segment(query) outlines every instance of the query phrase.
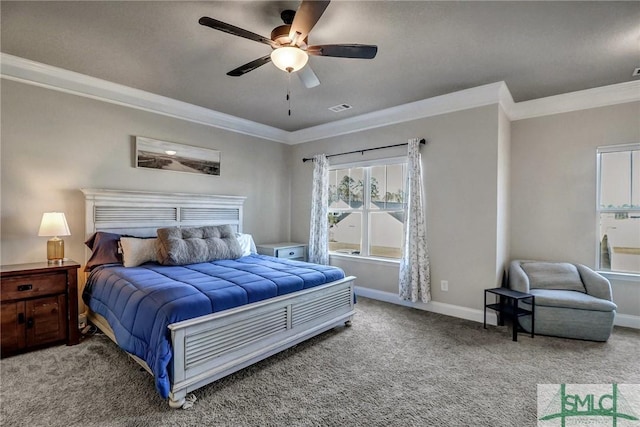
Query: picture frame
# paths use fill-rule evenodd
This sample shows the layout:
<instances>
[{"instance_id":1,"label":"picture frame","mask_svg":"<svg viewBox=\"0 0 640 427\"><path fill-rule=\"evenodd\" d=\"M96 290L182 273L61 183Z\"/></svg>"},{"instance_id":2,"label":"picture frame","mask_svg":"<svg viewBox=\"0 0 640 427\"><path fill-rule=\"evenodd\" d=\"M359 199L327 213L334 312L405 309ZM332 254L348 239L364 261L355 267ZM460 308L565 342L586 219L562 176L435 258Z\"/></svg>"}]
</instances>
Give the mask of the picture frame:
<instances>
[{"instance_id":1,"label":"picture frame","mask_svg":"<svg viewBox=\"0 0 640 427\"><path fill-rule=\"evenodd\" d=\"M134 164L136 168L141 168L182 172L220 176L221 152L216 150L159 140L140 136L135 136L135 160Z\"/></svg>"}]
</instances>

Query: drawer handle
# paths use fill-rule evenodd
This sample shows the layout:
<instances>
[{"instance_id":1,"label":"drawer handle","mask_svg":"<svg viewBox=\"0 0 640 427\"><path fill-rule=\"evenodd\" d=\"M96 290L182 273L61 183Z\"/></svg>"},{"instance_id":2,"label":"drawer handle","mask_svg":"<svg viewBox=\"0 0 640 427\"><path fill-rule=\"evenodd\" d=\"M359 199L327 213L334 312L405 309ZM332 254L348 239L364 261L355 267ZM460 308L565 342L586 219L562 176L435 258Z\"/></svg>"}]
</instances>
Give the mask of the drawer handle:
<instances>
[{"instance_id":1,"label":"drawer handle","mask_svg":"<svg viewBox=\"0 0 640 427\"><path fill-rule=\"evenodd\" d=\"M296 253L292 251L288 253L290 254L289 255L291 256L295 254Z\"/></svg>"},{"instance_id":2,"label":"drawer handle","mask_svg":"<svg viewBox=\"0 0 640 427\"><path fill-rule=\"evenodd\" d=\"M25 291L32 290L32 284L25 284L23 285L19 285L17 288L18 291Z\"/></svg>"},{"instance_id":3,"label":"drawer handle","mask_svg":"<svg viewBox=\"0 0 640 427\"><path fill-rule=\"evenodd\" d=\"M25 322L25 318L24 313L20 313L18 314L18 318L17 320L18 324L24 324Z\"/></svg>"},{"instance_id":4,"label":"drawer handle","mask_svg":"<svg viewBox=\"0 0 640 427\"><path fill-rule=\"evenodd\" d=\"M25 326L29 329L33 327L34 323L34 319L33 317L29 317L27 320L27 325Z\"/></svg>"}]
</instances>

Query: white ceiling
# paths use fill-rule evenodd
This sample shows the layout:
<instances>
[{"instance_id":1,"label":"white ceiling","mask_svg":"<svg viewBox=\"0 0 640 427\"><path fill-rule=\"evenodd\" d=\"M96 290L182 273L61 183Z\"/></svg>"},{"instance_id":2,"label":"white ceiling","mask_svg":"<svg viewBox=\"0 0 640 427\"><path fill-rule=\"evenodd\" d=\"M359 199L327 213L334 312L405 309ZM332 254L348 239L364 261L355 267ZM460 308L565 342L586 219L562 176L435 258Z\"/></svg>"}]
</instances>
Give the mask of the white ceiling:
<instances>
[{"instance_id":1,"label":"white ceiling","mask_svg":"<svg viewBox=\"0 0 640 427\"><path fill-rule=\"evenodd\" d=\"M310 64L322 83L312 89L305 89L296 76L291 76L292 116L287 116L287 74L269 63L241 77L226 77L226 72L270 52L268 46L198 25L200 16L208 16L268 37L272 29L281 24L280 11L297 8L299 1L239 1L43 2L1 1L1 52L136 88L285 130L293 131L489 83L505 81L516 102L629 81L634 68L640 67L640 2L518 2L333 1L310 34L310 44L357 43L378 45L378 55L374 60L310 57ZM341 113L330 112L327 108L344 102L354 107Z\"/></svg>"}]
</instances>

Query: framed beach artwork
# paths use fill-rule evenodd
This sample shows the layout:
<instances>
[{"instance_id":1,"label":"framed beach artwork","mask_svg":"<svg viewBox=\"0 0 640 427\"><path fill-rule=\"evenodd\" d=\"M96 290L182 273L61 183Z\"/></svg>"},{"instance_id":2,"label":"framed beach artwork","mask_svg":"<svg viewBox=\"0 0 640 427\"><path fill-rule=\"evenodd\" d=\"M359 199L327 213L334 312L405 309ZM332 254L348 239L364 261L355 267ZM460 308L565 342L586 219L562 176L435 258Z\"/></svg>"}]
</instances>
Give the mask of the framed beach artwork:
<instances>
[{"instance_id":1,"label":"framed beach artwork","mask_svg":"<svg viewBox=\"0 0 640 427\"><path fill-rule=\"evenodd\" d=\"M135 141L135 166L139 168L157 169L219 176L221 155L220 151L169 142L143 137L136 136Z\"/></svg>"}]
</instances>

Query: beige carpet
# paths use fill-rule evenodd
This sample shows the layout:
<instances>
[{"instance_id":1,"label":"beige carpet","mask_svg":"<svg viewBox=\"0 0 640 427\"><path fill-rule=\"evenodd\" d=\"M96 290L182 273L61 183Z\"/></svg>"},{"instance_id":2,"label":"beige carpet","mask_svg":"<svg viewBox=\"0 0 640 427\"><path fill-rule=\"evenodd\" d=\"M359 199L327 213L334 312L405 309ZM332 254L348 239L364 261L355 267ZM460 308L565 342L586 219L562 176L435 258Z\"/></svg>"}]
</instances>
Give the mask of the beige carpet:
<instances>
[{"instance_id":1,"label":"beige carpet","mask_svg":"<svg viewBox=\"0 0 640 427\"><path fill-rule=\"evenodd\" d=\"M607 344L537 336L533 339L523 334L512 343L508 327L491 327L483 331L482 324L359 298L352 328L338 328L197 391L198 402L190 410L170 410L155 392L152 378L104 336L95 335L72 347L60 346L5 359L0 362L0 413L2 426L405 426L536 426L536 385L540 383L640 383L640 331L617 327Z\"/></svg>"}]
</instances>

